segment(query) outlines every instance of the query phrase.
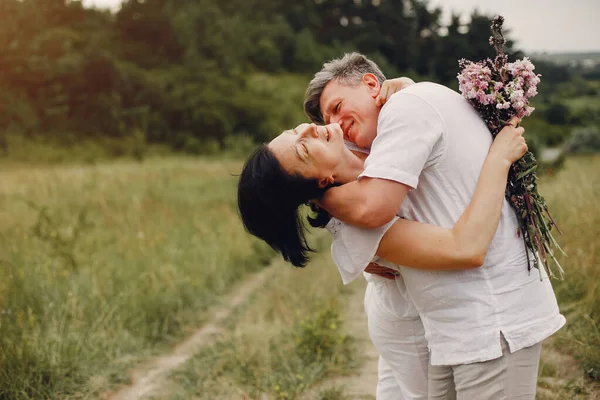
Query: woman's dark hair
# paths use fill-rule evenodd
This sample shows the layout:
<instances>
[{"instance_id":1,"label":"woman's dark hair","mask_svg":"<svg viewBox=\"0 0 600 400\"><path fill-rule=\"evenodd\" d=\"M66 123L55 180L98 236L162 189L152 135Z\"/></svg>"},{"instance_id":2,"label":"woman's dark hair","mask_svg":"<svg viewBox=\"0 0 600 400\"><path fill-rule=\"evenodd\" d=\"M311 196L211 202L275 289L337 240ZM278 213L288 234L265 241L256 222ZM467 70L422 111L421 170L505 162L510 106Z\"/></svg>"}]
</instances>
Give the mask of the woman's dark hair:
<instances>
[{"instance_id":1,"label":"woman's dark hair","mask_svg":"<svg viewBox=\"0 0 600 400\"><path fill-rule=\"evenodd\" d=\"M253 235L263 240L273 248L281 253L284 259L299 267L304 267L309 259L308 253L313 251L309 246L305 238L306 229L299 212L300 205L307 204L309 200L321 197L328 188L320 188L317 179L308 179L301 176L288 174L268 147L264 145L253 152L244 165L238 184L238 206L241 218L247 231ZM317 214L315 218L309 218L310 225L323 227L329 220L327 213L315 206L310 206Z\"/></svg>"}]
</instances>

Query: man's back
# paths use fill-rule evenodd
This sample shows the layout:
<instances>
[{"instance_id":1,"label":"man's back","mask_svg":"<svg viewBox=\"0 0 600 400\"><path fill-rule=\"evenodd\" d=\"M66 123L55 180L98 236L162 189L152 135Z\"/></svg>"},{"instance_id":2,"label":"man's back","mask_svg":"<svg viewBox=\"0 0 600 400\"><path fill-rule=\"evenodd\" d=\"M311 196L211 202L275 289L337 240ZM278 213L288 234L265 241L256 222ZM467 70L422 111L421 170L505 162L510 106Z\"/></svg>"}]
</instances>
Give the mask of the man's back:
<instances>
[{"instance_id":1,"label":"man's back","mask_svg":"<svg viewBox=\"0 0 600 400\"><path fill-rule=\"evenodd\" d=\"M409 193L400 210L399 215L406 218L434 224L451 229L467 207L474 193L480 173L492 142L491 134L485 124L466 100L457 93L443 86L430 83L421 83L406 89L404 95L413 96L427 103L430 107L429 111L437 113L441 124L442 134L431 155L431 165L423 169L419 178L419 187ZM529 278L539 280L539 275L529 274L524 243L518 233L519 224L514 211L506 200L504 200L501 217L497 231L486 257L484 267L505 264L509 264L516 269L512 273L525 280ZM506 270L497 270L498 274L507 278L507 284L514 280L512 276L507 276ZM508 255L512 262L506 263Z\"/></svg>"},{"instance_id":2,"label":"man's back","mask_svg":"<svg viewBox=\"0 0 600 400\"><path fill-rule=\"evenodd\" d=\"M504 334L512 351L537 343L557 330L565 322L558 312L556 301L547 277L541 282L537 270L528 272L525 247L517 232L518 222L509 204L505 200L499 226L483 266L479 269L460 271L428 271L404 268L402 273L411 297L423 319L432 353L431 358L432 364L461 364L488 360L501 356L500 331ZM395 180L416 188L407 195L399 212L400 216L449 228L453 226L469 203L492 140L486 126L468 103L457 93L442 86L430 83L420 83L412 86L394 95L382 109L379 118L378 135L373 144L363 175ZM390 168L390 173L380 171L383 164Z\"/></svg>"}]
</instances>

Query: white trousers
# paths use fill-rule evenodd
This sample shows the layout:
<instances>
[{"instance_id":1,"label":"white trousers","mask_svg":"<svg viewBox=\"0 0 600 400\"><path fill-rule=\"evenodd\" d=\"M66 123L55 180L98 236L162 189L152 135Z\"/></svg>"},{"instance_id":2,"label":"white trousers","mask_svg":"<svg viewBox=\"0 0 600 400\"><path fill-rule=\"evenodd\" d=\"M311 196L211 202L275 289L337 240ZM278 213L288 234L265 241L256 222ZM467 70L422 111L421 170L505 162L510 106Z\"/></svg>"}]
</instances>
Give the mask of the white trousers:
<instances>
[{"instance_id":1,"label":"white trousers","mask_svg":"<svg viewBox=\"0 0 600 400\"><path fill-rule=\"evenodd\" d=\"M428 387L427 379L429 360L429 355L423 326L419 317L398 316L389 302L402 300L387 296L398 288L393 280L368 282L365 298L365 309L368 320L369 335L380 356L379 367L379 379L377 387L377 400L426 400Z\"/></svg>"}]
</instances>

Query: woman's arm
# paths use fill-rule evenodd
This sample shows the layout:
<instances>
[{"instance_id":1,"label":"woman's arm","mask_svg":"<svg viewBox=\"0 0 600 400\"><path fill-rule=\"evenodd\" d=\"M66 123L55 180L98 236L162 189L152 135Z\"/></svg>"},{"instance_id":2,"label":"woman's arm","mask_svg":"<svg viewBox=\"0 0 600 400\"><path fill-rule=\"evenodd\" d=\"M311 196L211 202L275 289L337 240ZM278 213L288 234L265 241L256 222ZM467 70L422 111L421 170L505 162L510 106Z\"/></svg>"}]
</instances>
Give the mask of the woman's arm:
<instances>
[{"instance_id":1,"label":"woman's arm","mask_svg":"<svg viewBox=\"0 0 600 400\"><path fill-rule=\"evenodd\" d=\"M412 268L443 270L468 269L481 266L498 226L507 182L507 177L510 165L521 157L528 150L522 135L525 129L507 125L497 136L484 163L472 200L452 229L447 229L419 222L399 219L386 232L379 245L377 255L389 261ZM516 126L519 120L510 121Z\"/></svg>"}]
</instances>

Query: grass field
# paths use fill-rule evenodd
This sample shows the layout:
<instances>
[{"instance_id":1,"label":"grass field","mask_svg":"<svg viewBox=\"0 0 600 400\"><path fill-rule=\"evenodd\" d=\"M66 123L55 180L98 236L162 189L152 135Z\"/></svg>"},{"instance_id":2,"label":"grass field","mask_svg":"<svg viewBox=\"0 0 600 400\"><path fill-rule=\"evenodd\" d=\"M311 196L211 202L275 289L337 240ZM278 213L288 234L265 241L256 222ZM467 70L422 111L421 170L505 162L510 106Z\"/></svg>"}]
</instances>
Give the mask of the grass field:
<instances>
[{"instance_id":1,"label":"grass field","mask_svg":"<svg viewBox=\"0 0 600 400\"><path fill-rule=\"evenodd\" d=\"M0 174L0 399L95 399L108 389L127 380L125 371L149 356L163 351L211 317L205 311L235 284L269 263L274 254L244 232L235 211L235 184L240 162L213 162L183 158L80 167L13 168ZM262 395L282 399L294 399L319 382L354 369L358 362L352 338L347 334L343 306L349 296L361 296L361 292L342 287L327 254L320 255L303 271L282 264L272 279L228 321L227 332L216 345L200 352L171 378L168 397L173 399L256 398ZM564 170L542 180L540 188L565 235L558 239L570 257L561 260L567 273L565 281L554 283L568 325L545 347L574 361L570 364L545 352L540 373L544 399L591 399L593 380L600 381L600 270L599 259L600 157L568 159ZM317 398L333 400L345 398L335 387L316 392ZM320 248L327 248L327 242L319 238Z\"/></svg>"},{"instance_id":2,"label":"grass field","mask_svg":"<svg viewBox=\"0 0 600 400\"><path fill-rule=\"evenodd\" d=\"M257 292L248 304L227 322L228 328L215 345L202 351L172 375L169 384L154 398L175 400L194 399L202 400L223 399L255 399L264 398L284 400L298 398L311 388L329 378L351 372L359 365L353 337L346 332L346 321L350 318L355 318L366 324L364 314L347 316L345 304L350 295L364 296L362 281L350 287L344 287L327 251L322 253L303 271L278 261L268 284ZM336 400L330 396L337 388L326 385L315 392L315 398Z\"/></svg>"},{"instance_id":3,"label":"grass field","mask_svg":"<svg viewBox=\"0 0 600 400\"><path fill-rule=\"evenodd\" d=\"M178 159L98 166L21 169L0 172L0 399L89 398L124 379L123 371L141 358L158 351L199 325L207 317L202 311L234 283L267 264L272 254L262 245L247 236L239 222L235 206L235 188L240 162L211 163L190 159Z\"/></svg>"},{"instance_id":4,"label":"grass field","mask_svg":"<svg viewBox=\"0 0 600 400\"><path fill-rule=\"evenodd\" d=\"M600 156L567 159L564 169L555 176L543 178L540 191L544 195L551 210L564 234L558 240L569 257L561 257L560 261L566 271L565 281L555 281L554 286L562 313L567 317L567 325L547 345L559 353L573 355L579 364L580 372L577 379L560 380L561 363L547 359L542 364L541 375L559 378L560 386L553 388L558 397L551 397L557 399L570 398L585 390L585 385L589 379L600 383L600 195Z\"/></svg>"}]
</instances>

